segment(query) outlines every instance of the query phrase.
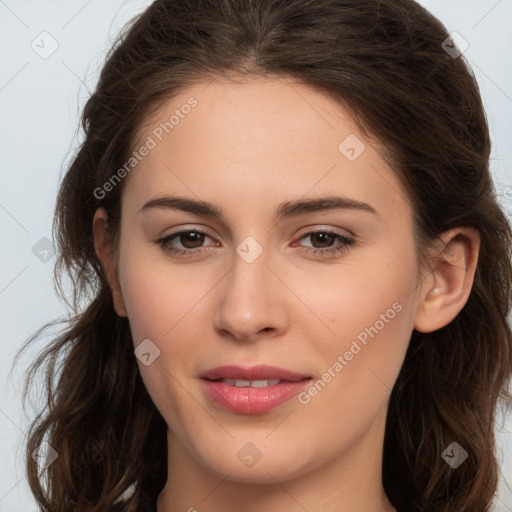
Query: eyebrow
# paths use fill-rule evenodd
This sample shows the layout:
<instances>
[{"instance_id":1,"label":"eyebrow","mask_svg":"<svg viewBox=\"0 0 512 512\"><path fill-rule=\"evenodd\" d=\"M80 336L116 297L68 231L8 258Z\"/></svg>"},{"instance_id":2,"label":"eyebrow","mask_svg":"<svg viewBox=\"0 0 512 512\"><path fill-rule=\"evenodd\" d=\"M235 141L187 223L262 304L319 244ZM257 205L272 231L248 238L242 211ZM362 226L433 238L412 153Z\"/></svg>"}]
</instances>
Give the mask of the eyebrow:
<instances>
[{"instance_id":1,"label":"eyebrow","mask_svg":"<svg viewBox=\"0 0 512 512\"><path fill-rule=\"evenodd\" d=\"M378 215L378 212L370 205L363 202L340 196L329 196L304 200L300 200L281 203L276 211L276 219L281 220L315 212L326 211L338 209L363 211ZM203 216L211 217L224 222L224 216L221 207L215 204L209 202L177 196L164 196L147 201L142 207L139 213L153 209L172 209Z\"/></svg>"}]
</instances>

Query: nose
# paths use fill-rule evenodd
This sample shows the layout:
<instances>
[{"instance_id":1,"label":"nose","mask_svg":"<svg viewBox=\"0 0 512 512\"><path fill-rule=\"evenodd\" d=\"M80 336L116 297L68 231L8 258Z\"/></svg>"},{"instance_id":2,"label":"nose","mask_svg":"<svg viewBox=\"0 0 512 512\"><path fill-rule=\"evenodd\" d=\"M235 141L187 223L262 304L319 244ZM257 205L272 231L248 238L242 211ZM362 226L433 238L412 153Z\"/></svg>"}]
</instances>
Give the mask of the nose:
<instances>
[{"instance_id":1,"label":"nose","mask_svg":"<svg viewBox=\"0 0 512 512\"><path fill-rule=\"evenodd\" d=\"M229 336L234 339L244 341L254 340L263 335L278 335L286 330L288 323L288 314L285 306L286 296L286 289L275 275L276 269L269 270L267 254L265 251L254 261L250 263L235 253L233 266L222 281L218 290L219 296L214 317L214 327L224 337Z\"/></svg>"}]
</instances>

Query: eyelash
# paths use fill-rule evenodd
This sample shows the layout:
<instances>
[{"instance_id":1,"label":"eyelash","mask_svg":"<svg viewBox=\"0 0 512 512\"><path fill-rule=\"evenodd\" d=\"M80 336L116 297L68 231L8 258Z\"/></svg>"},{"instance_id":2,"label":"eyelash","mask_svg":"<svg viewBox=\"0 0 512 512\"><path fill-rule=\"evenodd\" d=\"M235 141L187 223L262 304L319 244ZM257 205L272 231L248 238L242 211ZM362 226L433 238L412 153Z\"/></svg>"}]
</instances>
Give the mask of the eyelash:
<instances>
[{"instance_id":1,"label":"eyelash","mask_svg":"<svg viewBox=\"0 0 512 512\"><path fill-rule=\"evenodd\" d=\"M306 252L316 256L319 255L323 257L336 255L348 250L349 246L355 243L355 240L335 232L327 230L319 230L315 231L311 231L298 238L301 240L315 234L324 234L331 235L340 240L342 244L337 246L324 249L310 248L306 248ZM195 229L190 229L173 233L155 242L166 252L178 257L186 257L195 255L202 252L202 248L196 249L180 249L169 245L171 240L184 234L195 233L211 238L208 234L203 231Z\"/></svg>"}]
</instances>

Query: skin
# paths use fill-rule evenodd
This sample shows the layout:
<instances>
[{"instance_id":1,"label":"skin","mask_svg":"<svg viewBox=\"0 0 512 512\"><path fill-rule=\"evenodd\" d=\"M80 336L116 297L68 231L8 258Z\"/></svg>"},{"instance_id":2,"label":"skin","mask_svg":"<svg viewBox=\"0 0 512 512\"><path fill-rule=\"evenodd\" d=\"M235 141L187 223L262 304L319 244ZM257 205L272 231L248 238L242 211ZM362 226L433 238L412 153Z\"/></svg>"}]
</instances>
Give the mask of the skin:
<instances>
[{"instance_id":1,"label":"skin","mask_svg":"<svg viewBox=\"0 0 512 512\"><path fill-rule=\"evenodd\" d=\"M244 511L370 512L395 510L384 493L381 471L383 439L389 396L401 367L413 329L429 333L449 323L466 303L473 280L479 245L478 235L466 227L444 233L440 242L429 252L429 268L421 269L414 243L411 205L400 182L372 144L364 138L346 109L320 92L284 78L247 78L234 82L224 78L191 86L157 109L139 129L140 142L193 95L199 103L132 171L124 181L119 246L114 245L105 232L108 218L103 207L97 211L93 222L96 252L106 270L117 314L129 317L135 347L148 338L160 349L160 355L147 367L137 360L147 390L168 425L168 481L158 500L158 512L197 511L219 512ZM366 328L372 326L397 302L402 308L306 405L295 398L266 413L252 416L222 410L203 393L199 373L223 364L271 364L320 379ZM282 202L338 195L369 204L377 213L353 209L333 209L277 220L274 213ZM176 195L217 204L224 214L223 220L166 208L140 209L148 201L166 195ZM169 245L192 252L192 257L172 256L155 241L183 229L207 231L205 238L175 237ZM367 147L358 158L350 162L337 147L349 134L355 134ZM343 245L340 239L310 235L328 230L355 239L344 251L323 257L307 251ZM247 236L253 237L264 251L249 264L235 250ZM262 455L252 467L245 466L236 453L250 441Z\"/></svg>"}]
</instances>

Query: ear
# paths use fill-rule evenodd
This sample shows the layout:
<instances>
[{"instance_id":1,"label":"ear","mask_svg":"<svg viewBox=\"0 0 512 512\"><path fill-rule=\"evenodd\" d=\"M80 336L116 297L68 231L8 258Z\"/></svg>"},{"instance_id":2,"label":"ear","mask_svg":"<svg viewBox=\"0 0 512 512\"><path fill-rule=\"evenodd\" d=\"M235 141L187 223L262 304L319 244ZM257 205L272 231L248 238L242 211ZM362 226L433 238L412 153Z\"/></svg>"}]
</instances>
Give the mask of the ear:
<instances>
[{"instance_id":1,"label":"ear","mask_svg":"<svg viewBox=\"0 0 512 512\"><path fill-rule=\"evenodd\" d=\"M95 251L100 261L112 293L114 309L119 316L127 316L126 310L122 295L117 272L117 255L112 242L111 237L108 232L108 216L105 208L101 207L96 210L93 220L93 230Z\"/></svg>"},{"instance_id":2,"label":"ear","mask_svg":"<svg viewBox=\"0 0 512 512\"><path fill-rule=\"evenodd\" d=\"M430 259L431 270L422 283L415 319L414 327L417 331L425 333L435 331L449 324L463 308L467 301L472 288L477 264L480 245L480 238L478 232L472 228L460 227L443 233L437 246L432 252Z\"/></svg>"}]
</instances>

